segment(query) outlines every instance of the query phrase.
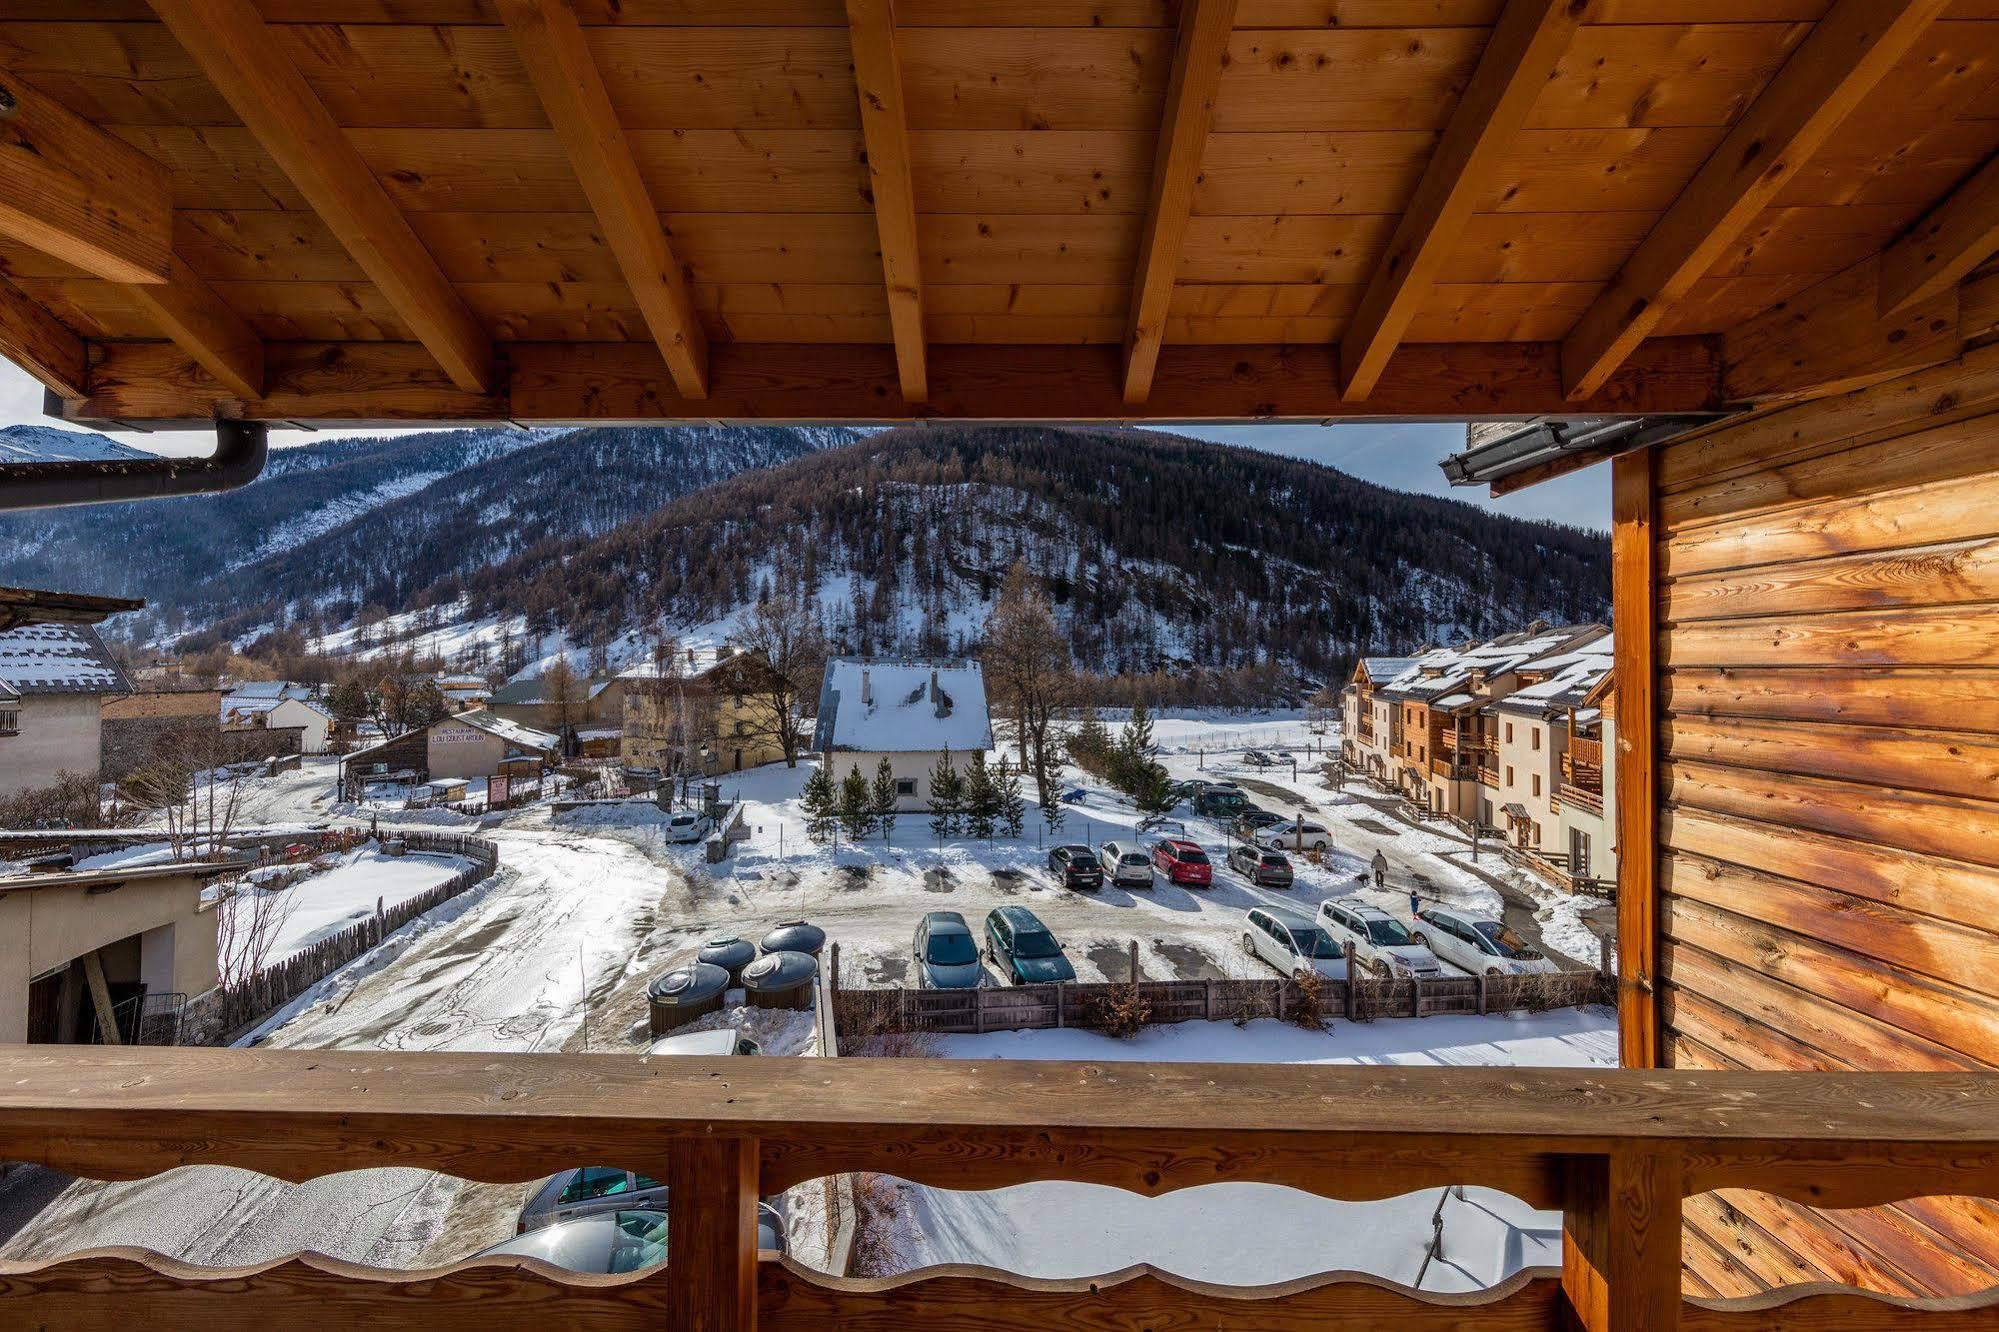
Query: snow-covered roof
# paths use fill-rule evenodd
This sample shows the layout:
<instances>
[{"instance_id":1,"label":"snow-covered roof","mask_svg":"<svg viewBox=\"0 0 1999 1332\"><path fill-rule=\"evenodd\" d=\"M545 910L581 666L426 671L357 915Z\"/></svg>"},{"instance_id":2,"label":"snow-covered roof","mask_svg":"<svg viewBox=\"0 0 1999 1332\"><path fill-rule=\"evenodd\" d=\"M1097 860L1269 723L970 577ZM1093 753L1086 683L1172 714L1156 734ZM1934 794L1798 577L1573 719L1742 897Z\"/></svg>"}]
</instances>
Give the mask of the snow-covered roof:
<instances>
[{"instance_id":1,"label":"snow-covered roof","mask_svg":"<svg viewBox=\"0 0 1999 1332\"><path fill-rule=\"evenodd\" d=\"M978 663L836 659L826 666L812 748L822 752L840 750L870 753L928 753L948 749L960 751L985 750L991 743L990 720L982 671Z\"/></svg>"},{"instance_id":2,"label":"snow-covered roof","mask_svg":"<svg viewBox=\"0 0 1999 1332\"><path fill-rule=\"evenodd\" d=\"M450 717L440 724L459 723L484 731L499 738L518 749L554 753L561 743L555 735L506 719L486 710L474 710Z\"/></svg>"},{"instance_id":3,"label":"snow-covered roof","mask_svg":"<svg viewBox=\"0 0 1999 1332\"><path fill-rule=\"evenodd\" d=\"M290 704L313 711L329 721L334 720L330 710L314 700L296 697L260 697L233 694L222 697L220 704L221 717L227 718L233 715L248 717L270 713L281 706Z\"/></svg>"},{"instance_id":4,"label":"snow-covered roof","mask_svg":"<svg viewBox=\"0 0 1999 1332\"><path fill-rule=\"evenodd\" d=\"M1610 673L1614 665L1613 638L1607 634L1568 651L1532 664L1535 670L1549 672L1546 678L1520 688L1499 701L1498 707L1504 710L1544 715L1581 706L1593 688Z\"/></svg>"},{"instance_id":5,"label":"snow-covered roof","mask_svg":"<svg viewBox=\"0 0 1999 1332\"><path fill-rule=\"evenodd\" d=\"M1433 700L1462 692L1476 678L1486 679L1520 670L1553 669L1548 663L1560 661L1586 643L1607 638L1609 631L1595 624L1550 628L1538 623L1525 630L1460 646L1432 649L1411 660L1407 667L1380 689L1383 694L1416 700Z\"/></svg>"},{"instance_id":6,"label":"snow-covered roof","mask_svg":"<svg viewBox=\"0 0 1999 1332\"><path fill-rule=\"evenodd\" d=\"M246 701L259 699L273 701L289 698L303 700L309 699L313 692L310 686L288 681L252 681L240 683L229 691L227 698Z\"/></svg>"},{"instance_id":7,"label":"snow-covered roof","mask_svg":"<svg viewBox=\"0 0 1999 1332\"><path fill-rule=\"evenodd\" d=\"M510 681L491 693L489 701L495 704L515 706L541 705L557 702L544 694L545 676L533 676ZM613 683L611 679L590 680L582 677L574 677L575 691L569 701L573 703L595 698Z\"/></svg>"},{"instance_id":8,"label":"snow-covered roof","mask_svg":"<svg viewBox=\"0 0 1999 1332\"><path fill-rule=\"evenodd\" d=\"M1371 656L1362 658L1361 664L1373 684L1380 685L1393 680L1415 663L1416 658L1404 657Z\"/></svg>"},{"instance_id":9,"label":"snow-covered roof","mask_svg":"<svg viewBox=\"0 0 1999 1332\"><path fill-rule=\"evenodd\" d=\"M618 678L629 680L647 680L677 676L691 677L703 675L718 665L742 655L743 650L731 644L717 643L685 647L678 650L662 670L661 665L650 660L639 662L621 671Z\"/></svg>"},{"instance_id":10,"label":"snow-covered roof","mask_svg":"<svg viewBox=\"0 0 1999 1332\"><path fill-rule=\"evenodd\" d=\"M109 655L94 628L78 624L46 623L25 625L0 633L0 685L20 696L48 694L103 694L131 692L131 685Z\"/></svg>"}]
</instances>

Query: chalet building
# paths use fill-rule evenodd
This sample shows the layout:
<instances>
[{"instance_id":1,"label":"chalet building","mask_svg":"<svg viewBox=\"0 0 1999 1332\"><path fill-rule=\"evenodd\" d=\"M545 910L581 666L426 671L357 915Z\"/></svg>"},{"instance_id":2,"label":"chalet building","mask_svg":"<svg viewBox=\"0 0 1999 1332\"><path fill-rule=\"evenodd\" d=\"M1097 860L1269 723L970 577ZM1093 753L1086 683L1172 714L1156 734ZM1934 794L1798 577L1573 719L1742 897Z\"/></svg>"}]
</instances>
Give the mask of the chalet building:
<instances>
[{"instance_id":1,"label":"chalet building","mask_svg":"<svg viewBox=\"0 0 1999 1332\"><path fill-rule=\"evenodd\" d=\"M784 760L784 750L757 698L766 691L770 668L762 656L727 645L682 649L671 662L648 662L619 674L623 704L622 753L626 765L670 774L715 775Z\"/></svg>"},{"instance_id":2,"label":"chalet building","mask_svg":"<svg viewBox=\"0 0 1999 1332\"><path fill-rule=\"evenodd\" d=\"M1602 708L1587 702L1612 678L1613 644L1607 634L1582 644L1568 652L1534 662L1520 672L1520 685L1489 706L1496 729L1495 774L1499 780L1482 800L1497 805L1497 818L1481 814L1485 824L1499 828L1512 847L1531 852L1557 876L1568 874L1578 852L1584 865L1599 871L1614 867L1614 853L1603 816ZM1595 760L1575 763L1577 747ZM1561 813L1569 804L1577 807L1565 825ZM1590 733L1588 738L1576 738L1578 727Z\"/></svg>"},{"instance_id":3,"label":"chalet building","mask_svg":"<svg viewBox=\"0 0 1999 1332\"><path fill-rule=\"evenodd\" d=\"M36 607L29 599L55 595L0 588L15 599L0 601L0 629L0 797L53 788L65 774L77 775L94 784L100 777L102 700L130 692L131 685L107 651L93 624L118 610L134 608L140 603L91 598L66 598L76 602L102 602L112 609L69 611ZM64 614L64 619L39 619L39 614Z\"/></svg>"},{"instance_id":4,"label":"chalet building","mask_svg":"<svg viewBox=\"0 0 1999 1332\"><path fill-rule=\"evenodd\" d=\"M895 779L898 810L917 811L928 809L932 771L947 751L959 765L971 752L991 749L991 728L982 669L978 662L945 662L839 659L828 664L819 702L812 747L820 755L836 784L856 765L871 782L883 757L887 758Z\"/></svg>"},{"instance_id":5,"label":"chalet building","mask_svg":"<svg viewBox=\"0 0 1999 1332\"><path fill-rule=\"evenodd\" d=\"M624 736L626 680L619 676L592 678L576 675L564 679L542 675L512 681L493 691L486 709L498 717L557 736L566 755L618 757Z\"/></svg>"},{"instance_id":6,"label":"chalet building","mask_svg":"<svg viewBox=\"0 0 1999 1332\"><path fill-rule=\"evenodd\" d=\"M100 758L102 779L111 782L120 781L165 753L195 754L220 751L222 690L210 688L166 688L141 685L135 692L104 697L100 711Z\"/></svg>"},{"instance_id":7,"label":"chalet building","mask_svg":"<svg viewBox=\"0 0 1999 1332\"><path fill-rule=\"evenodd\" d=\"M494 690L483 676L468 673L454 674L439 674L434 682L452 712L461 712L489 706Z\"/></svg>"},{"instance_id":8,"label":"chalet building","mask_svg":"<svg viewBox=\"0 0 1999 1332\"><path fill-rule=\"evenodd\" d=\"M1357 663L1353 677L1342 693L1343 736L1342 753L1346 763L1385 785L1389 782L1390 759L1399 741L1399 710L1380 689L1414 664L1413 657L1365 657Z\"/></svg>"},{"instance_id":9,"label":"chalet building","mask_svg":"<svg viewBox=\"0 0 1999 1332\"><path fill-rule=\"evenodd\" d=\"M225 730L297 731L295 746L286 751L314 755L329 752L336 723L329 708L304 692L269 691L245 687L222 696L219 706L221 722ZM287 686L292 690L304 691L302 686Z\"/></svg>"},{"instance_id":10,"label":"chalet building","mask_svg":"<svg viewBox=\"0 0 1999 1332\"><path fill-rule=\"evenodd\" d=\"M528 775L559 762L562 744L553 733L536 730L485 709L457 714L345 756L340 765L343 799L354 799L371 781L414 785L447 778L474 780L500 775Z\"/></svg>"}]
</instances>

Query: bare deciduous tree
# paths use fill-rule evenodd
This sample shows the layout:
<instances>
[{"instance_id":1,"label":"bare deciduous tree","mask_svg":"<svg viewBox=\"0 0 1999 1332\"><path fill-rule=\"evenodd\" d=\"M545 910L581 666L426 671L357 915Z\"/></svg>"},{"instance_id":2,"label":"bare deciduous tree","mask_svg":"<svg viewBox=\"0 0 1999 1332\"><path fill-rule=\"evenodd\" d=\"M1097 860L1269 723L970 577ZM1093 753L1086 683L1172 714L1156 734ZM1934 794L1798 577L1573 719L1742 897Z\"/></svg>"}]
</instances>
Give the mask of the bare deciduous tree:
<instances>
[{"instance_id":1,"label":"bare deciduous tree","mask_svg":"<svg viewBox=\"0 0 1999 1332\"><path fill-rule=\"evenodd\" d=\"M789 767L794 767L805 744L805 708L815 704L825 667L826 647L815 604L793 581L786 580L746 615L737 636L741 647L762 660L745 671L744 709L754 733L777 742Z\"/></svg>"},{"instance_id":2,"label":"bare deciduous tree","mask_svg":"<svg viewBox=\"0 0 1999 1332\"><path fill-rule=\"evenodd\" d=\"M1033 775L1043 812L1056 809L1058 756L1049 743L1054 714L1073 697L1075 682L1069 646L1049 604L1023 563L1017 561L1009 572L987 623L982 661L990 695L1012 730L1022 766Z\"/></svg>"}]
</instances>

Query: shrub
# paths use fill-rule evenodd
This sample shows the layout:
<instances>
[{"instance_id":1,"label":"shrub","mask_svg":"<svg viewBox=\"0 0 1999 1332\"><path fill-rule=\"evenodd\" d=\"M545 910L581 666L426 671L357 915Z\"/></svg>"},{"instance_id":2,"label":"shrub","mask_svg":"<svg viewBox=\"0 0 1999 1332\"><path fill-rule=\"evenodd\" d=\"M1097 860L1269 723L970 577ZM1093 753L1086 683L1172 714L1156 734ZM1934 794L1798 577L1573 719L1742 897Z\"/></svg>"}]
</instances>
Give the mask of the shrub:
<instances>
[{"instance_id":1,"label":"shrub","mask_svg":"<svg viewBox=\"0 0 1999 1332\"><path fill-rule=\"evenodd\" d=\"M1092 1000L1089 1012L1090 1024L1116 1039L1129 1040L1134 1038L1151 1023L1151 1009L1138 984L1128 982L1113 987L1105 996Z\"/></svg>"}]
</instances>

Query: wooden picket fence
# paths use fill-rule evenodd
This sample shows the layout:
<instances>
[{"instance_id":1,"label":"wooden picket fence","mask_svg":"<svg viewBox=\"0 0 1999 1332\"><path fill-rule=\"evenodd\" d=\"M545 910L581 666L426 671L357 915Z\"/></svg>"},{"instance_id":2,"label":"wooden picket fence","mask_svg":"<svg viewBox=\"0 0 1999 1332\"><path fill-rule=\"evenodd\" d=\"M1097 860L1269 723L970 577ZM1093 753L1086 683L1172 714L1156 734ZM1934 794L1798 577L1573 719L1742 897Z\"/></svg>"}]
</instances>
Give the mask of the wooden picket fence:
<instances>
[{"instance_id":1,"label":"wooden picket fence","mask_svg":"<svg viewBox=\"0 0 1999 1332\"><path fill-rule=\"evenodd\" d=\"M960 1034L1074 1027L1098 1029L1107 1006L1130 992L1129 983L1065 983L956 990L909 989L838 989L833 993L837 1025L842 1035L917 1032ZM1377 1017L1539 1011L1611 1002L1611 984L1600 971L1581 970L1541 975L1456 977L1430 981L1364 978L1350 982L1327 980L1320 986L1319 1009L1328 1017L1367 1020ZM1138 982L1137 989L1154 1025L1203 1020L1290 1019L1298 1014L1305 995L1295 980L1271 978Z\"/></svg>"},{"instance_id":2,"label":"wooden picket fence","mask_svg":"<svg viewBox=\"0 0 1999 1332\"><path fill-rule=\"evenodd\" d=\"M216 1003L217 1026L226 1039L257 1022L340 967L378 946L394 931L488 878L498 867L498 846L489 840L461 835L411 831L396 834L410 851L453 854L475 862L436 887L401 902L220 988Z\"/></svg>"}]
</instances>

